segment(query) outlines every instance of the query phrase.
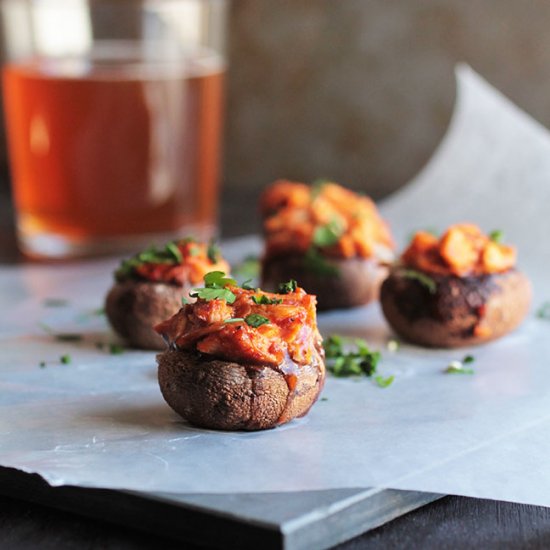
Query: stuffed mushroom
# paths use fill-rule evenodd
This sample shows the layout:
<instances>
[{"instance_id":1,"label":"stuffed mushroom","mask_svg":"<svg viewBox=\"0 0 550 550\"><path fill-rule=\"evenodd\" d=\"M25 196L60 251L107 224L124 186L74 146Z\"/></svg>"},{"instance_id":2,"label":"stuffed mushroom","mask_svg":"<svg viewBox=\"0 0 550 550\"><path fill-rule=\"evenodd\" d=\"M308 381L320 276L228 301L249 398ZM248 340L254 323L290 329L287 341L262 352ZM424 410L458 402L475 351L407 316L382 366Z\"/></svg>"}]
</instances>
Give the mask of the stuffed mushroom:
<instances>
[{"instance_id":1,"label":"stuffed mushroom","mask_svg":"<svg viewBox=\"0 0 550 550\"><path fill-rule=\"evenodd\" d=\"M402 256L400 263L392 269L381 290L381 304L385 317L396 333L413 343L433 347L459 347L482 343L499 338L517 327L527 314L531 300L531 285L526 276L516 269L516 251L514 247L499 243L500 235L495 232L492 236L485 236L477 226L465 223L452 226L439 238L427 232L417 232Z\"/></svg>"},{"instance_id":2,"label":"stuffed mushroom","mask_svg":"<svg viewBox=\"0 0 550 550\"><path fill-rule=\"evenodd\" d=\"M217 246L213 244L206 245L189 238L168 243L164 249L151 248L123 261L115 273L115 281L106 298L105 309L107 317L115 332L133 346L145 349L163 349L164 343L152 327L177 312L181 306L182 298L188 298L189 290L201 282L205 273L217 269L228 270L228 265L222 257Z\"/></svg>"},{"instance_id":3,"label":"stuffed mushroom","mask_svg":"<svg viewBox=\"0 0 550 550\"><path fill-rule=\"evenodd\" d=\"M388 225L380 216L374 203L368 197L359 195L335 183L327 182L311 185L283 180L274 183L263 194L261 202L265 240L265 251L262 263L262 286L273 291L278 281L293 278L300 281L304 288L317 296L320 309L348 308L365 304L378 298L380 284L387 273L386 264L393 259L393 241Z\"/></svg>"},{"instance_id":4,"label":"stuffed mushroom","mask_svg":"<svg viewBox=\"0 0 550 550\"><path fill-rule=\"evenodd\" d=\"M285 285L278 294L237 287L234 280L226 278L223 273L216 272L205 276L206 288L195 290L196 302L186 305L174 316L156 327L157 332L167 341L168 350L158 355L158 380L163 397L174 410L189 422L200 427L223 430L257 430L273 428L306 414L317 398L323 386L325 377L324 355L321 338L316 325L316 299L292 283Z\"/></svg>"}]
</instances>

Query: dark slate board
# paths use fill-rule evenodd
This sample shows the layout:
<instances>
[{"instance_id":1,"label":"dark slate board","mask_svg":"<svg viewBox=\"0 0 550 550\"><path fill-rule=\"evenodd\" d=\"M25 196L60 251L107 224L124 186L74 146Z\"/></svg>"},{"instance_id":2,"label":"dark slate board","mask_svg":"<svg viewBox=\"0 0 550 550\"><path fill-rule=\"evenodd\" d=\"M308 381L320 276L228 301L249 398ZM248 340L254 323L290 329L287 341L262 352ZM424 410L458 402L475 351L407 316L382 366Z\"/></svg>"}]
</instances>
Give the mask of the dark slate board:
<instances>
[{"instance_id":1,"label":"dark slate board","mask_svg":"<svg viewBox=\"0 0 550 550\"><path fill-rule=\"evenodd\" d=\"M293 550L327 548L365 532L441 497L435 494L381 489L341 489L303 492L235 494L198 494L186 495L141 493L71 487L50 487L40 476L27 474L14 469L0 468L0 491L5 495L117 523L182 540L219 547L257 548Z\"/></svg>"}]
</instances>

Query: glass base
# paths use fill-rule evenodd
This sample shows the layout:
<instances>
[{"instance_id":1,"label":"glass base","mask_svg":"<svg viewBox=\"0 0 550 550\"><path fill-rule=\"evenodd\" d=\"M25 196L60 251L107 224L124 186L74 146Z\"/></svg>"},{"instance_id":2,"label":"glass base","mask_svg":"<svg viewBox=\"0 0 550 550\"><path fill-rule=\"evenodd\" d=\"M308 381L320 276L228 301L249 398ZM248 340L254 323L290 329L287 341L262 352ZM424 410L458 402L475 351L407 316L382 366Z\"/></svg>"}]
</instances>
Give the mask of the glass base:
<instances>
[{"instance_id":1,"label":"glass base","mask_svg":"<svg viewBox=\"0 0 550 550\"><path fill-rule=\"evenodd\" d=\"M114 237L76 238L58 234L45 232L29 234L24 232L18 234L19 247L22 253L30 258L44 260L63 260L106 255L133 254L152 246L164 246L168 241L185 237L191 237L205 241L217 235L217 227L212 226L186 226L174 231L150 234L118 236Z\"/></svg>"}]
</instances>

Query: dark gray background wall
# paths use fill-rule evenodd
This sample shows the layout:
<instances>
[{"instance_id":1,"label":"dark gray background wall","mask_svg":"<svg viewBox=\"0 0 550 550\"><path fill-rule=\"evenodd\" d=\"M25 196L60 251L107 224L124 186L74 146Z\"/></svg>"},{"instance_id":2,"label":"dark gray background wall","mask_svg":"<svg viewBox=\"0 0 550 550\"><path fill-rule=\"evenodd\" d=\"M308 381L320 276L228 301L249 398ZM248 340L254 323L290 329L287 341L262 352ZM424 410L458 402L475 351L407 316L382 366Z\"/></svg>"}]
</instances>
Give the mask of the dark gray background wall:
<instances>
[{"instance_id":1,"label":"dark gray background wall","mask_svg":"<svg viewBox=\"0 0 550 550\"><path fill-rule=\"evenodd\" d=\"M454 98L453 65L458 61L465 61L542 122L550 126L550 1L528 0L234 0L231 12L230 65L226 137L225 181L229 189L244 185L254 195L258 187L282 176L307 180L328 176L354 187L363 188L378 198L406 182L426 162L448 124Z\"/></svg>"}]
</instances>

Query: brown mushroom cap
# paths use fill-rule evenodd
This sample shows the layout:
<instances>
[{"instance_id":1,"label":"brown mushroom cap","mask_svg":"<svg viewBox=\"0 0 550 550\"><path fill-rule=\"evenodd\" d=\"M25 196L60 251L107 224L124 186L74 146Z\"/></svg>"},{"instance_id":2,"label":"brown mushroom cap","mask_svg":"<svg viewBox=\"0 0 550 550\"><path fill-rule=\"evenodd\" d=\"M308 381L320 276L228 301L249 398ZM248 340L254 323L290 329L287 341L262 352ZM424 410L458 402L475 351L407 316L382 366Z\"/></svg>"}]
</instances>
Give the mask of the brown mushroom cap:
<instances>
[{"instance_id":1,"label":"brown mushroom cap","mask_svg":"<svg viewBox=\"0 0 550 550\"><path fill-rule=\"evenodd\" d=\"M526 316L531 302L531 285L526 276L514 269L505 272L479 276L461 277L454 276L428 275L437 285L433 293L417 279L406 277L402 268L395 268L381 286L381 304L386 319L397 334L412 343L430 347L444 347L451 348L478 344L499 338L516 328Z\"/></svg>"},{"instance_id":2,"label":"brown mushroom cap","mask_svg":"<svg viewBox=\"0 0 550 550\"><path fill-rule=\"evenodd\" d=\"M387 268L381 266L376 260L359 258L342 259L326 258L326 264L336 269L334 274L323 274L317 273L305 267L303 256L295 255L288 255L267 259L262 266L262 289L276 291L280 283L293 279L299 281L300 285L309 293L317 296L318 310L324 310L355 307L366 304L378 298L381 283L388 272Z\"/></svg>"},{"instance_id":3,"label":"brown mushroom cap","mask_svg":"<svg viewBox=\"0 0 550 550\"><path fill-rule=\"evenodd\" d=\"M316 355L315 364L297 367L296 384L292 389L283 372L270 366L250 366L214 358L194 352L170 350L157 355L159 385L164 398L174 411L196 426L213 429L228 430L253 430L268 429L305 415L316 400L324 384L325 372L323 361Z\"/></svg>"},{"instance_id":4,"label":"brown mushroom cap","mask_svg":"<svg viewBox=\"0 0 550 550\"><path fill-rule=\"evenodd\" d=\"M179 286L160 283L129 280L117 283L110 289L106 299L105 308L107 317L114 330L133 346L144 349L161 350L166 347L162 337L153 330L153 326L177 313L181 306L181 299L188 289Z\"/></svg>"}]
</instances>

